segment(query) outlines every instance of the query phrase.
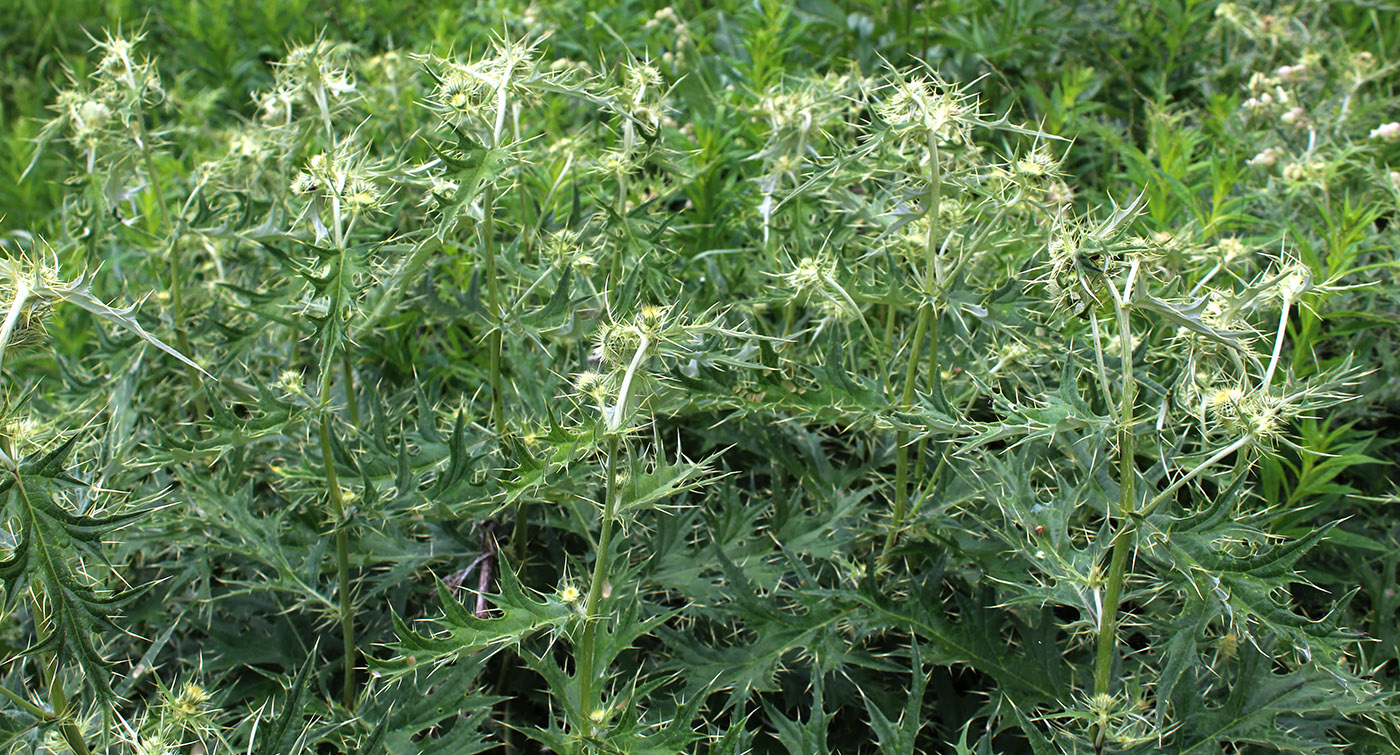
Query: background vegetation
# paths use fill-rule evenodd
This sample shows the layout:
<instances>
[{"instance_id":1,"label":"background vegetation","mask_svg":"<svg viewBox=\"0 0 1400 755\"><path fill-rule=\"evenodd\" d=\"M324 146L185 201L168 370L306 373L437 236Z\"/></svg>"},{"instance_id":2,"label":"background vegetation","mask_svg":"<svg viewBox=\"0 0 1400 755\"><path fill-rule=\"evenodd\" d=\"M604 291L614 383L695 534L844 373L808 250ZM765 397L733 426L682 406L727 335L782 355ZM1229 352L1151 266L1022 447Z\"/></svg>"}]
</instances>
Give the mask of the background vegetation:
<instances>
[{"instance_id":1,"label":"background vegetation","mask_svg":"<svg viewBox=\"0 0 1400 755\"><path fill-rule=\"evenodd\" d=\"M1137 753L1395 752L1400 661L1400 520L1396 516L1397 203L1400 199L1399 15L1388 2L694 2L45 2L18 0L0 22L0 548L0 741L13 752Z\"/></svg>"}]
</instances>

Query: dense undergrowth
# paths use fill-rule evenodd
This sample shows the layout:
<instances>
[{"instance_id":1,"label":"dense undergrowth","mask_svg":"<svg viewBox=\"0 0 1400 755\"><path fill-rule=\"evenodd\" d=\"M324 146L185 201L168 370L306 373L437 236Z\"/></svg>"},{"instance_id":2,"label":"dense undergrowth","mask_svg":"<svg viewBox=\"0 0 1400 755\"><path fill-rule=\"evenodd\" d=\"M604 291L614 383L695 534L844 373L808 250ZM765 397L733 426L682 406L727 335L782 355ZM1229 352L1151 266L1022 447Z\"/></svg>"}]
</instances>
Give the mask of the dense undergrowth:
<instances>
[{"instance_id":1,"label":"dense undergrowth","mask_svg":"<svg viewBox=\"0 0 1400 755\"><path fill-rule=\"evenodd\" d=\"M1397 201L1400 195L1396 9L1369 3L1080 2L561 4L233 3L25 3L0 28L5 181L0 184L0 582L0 737L13 752L1121 753L1395 752L1400 649L1395 478Z\"/></svg>"}]
</instances>

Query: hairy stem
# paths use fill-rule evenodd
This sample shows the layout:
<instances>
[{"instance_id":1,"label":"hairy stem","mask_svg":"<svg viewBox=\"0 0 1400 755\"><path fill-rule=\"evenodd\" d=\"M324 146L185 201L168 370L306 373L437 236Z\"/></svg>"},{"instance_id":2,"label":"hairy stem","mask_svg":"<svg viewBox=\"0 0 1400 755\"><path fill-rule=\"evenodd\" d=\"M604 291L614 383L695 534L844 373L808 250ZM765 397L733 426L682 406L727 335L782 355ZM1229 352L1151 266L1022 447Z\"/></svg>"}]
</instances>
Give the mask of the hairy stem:
<instances>
[{"instance_id":1,"label":"hairy stem","mask_svg":"<svg viewBox=\"0 0 1400 755\"><path fill-rule=\"evenodd\" d=\"M890 527L881 551L882 562L887 560L896 542L898 533L904 522L908 505L907 495L908 479L908 457L909 431L901 430L896 433L896 474L893 509ZM915 384L920 363L919 355L928 325L930 308L924 307L919 310L918 319L910 351L900 405L906 408L912 404Z\"/></svg>"}]
</instances>

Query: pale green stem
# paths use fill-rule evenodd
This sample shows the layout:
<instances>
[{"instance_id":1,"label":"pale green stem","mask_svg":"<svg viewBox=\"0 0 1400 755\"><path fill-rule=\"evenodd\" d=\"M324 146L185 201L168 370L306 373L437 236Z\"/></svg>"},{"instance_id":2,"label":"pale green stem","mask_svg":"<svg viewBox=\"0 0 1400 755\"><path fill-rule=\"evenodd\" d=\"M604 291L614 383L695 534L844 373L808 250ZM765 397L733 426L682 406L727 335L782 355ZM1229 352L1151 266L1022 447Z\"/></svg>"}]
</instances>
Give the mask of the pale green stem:
<instances>
[{"instance_id":1,"label":"pale green stem","mask_svg":"<svg viewBox=\"0 0 1400 755\"><path fill-rule=\"evenodd\" d=\"M342 640L344 646L343 669L343 702L348 711L356 708L356 692L355 673L358 652L354 626L355 619L349 563L349 537L348 524L345 520L345 509L334 460L330 408L332 382L334 374L333 359L326 359L327 368L322 372L319 395L321 413L320 442L329 500L335 528L337 582ZM333 242L340 257L339 265L345 265L346 239L356 219L353 214L347 228L338 195L344 187L334 187L331 197ZM353 390L347 374L346 395L355 417ZM341 348L343 344L322 344L322 349ZM326 125L333 147L334 141L328 116ZM323 116L327 115L323 105Z\"/></svg>"},{"instance_id":2,"label":"pale green stem","mask_svg":"<svg viewBox=\"0 0 1400 755\"><path fill-rule=\"evenodd\" d=\"M881 552L881 562L887 561L895 545L900 528L902 528L907 511L908 457L909 430L899 430L896 435L896 469L895 492L891 522ZM919 311L918 319L907 364L904 386L902 392L900 406L906 407L912 405L919 364L919 356L930 318L926 314L930 308L922 307Z\"/></svg>"},{"instance_id":3,"label":"pale green stem","mask_svg":"<svg viewBox=\"0 0 1400 755\"><path fill-rule=\"evenodd\" d=\"M917 322L901 398L901 407L908 408L912 406L918 372L920 353L924 336L932 328L934 335L930 348L931 357L930 372L937 371L938 327L934 301L940 286L937 265L937 239L939 228L942 182L937 134L929 134L930 173L926 212L929 222L928 235L925 242L923 291L929 300L919 305ZM887 561L904 523L908 505L908 430L900 430L896 437L896 475L892 519L881 553L881 561Z\"/></svg>"},{"instance_id":4,"label":"pale green stem","mask_svg":"<svg viewBox=\"0 0 1400 755\"><path fill-rule=\"evenodd\" d=\"M344 677L343 694L346 708L353 711L355 707L355 674L357 650L354 627L354 614L349 571L349 537L343 501L334 460L331 430L331 418L328 404L332 370L326 370L321 381L321 403L320 442L331 510L334 519L336 548L336 560L341 630L344 647L343 670Z\"/></svg>"},{"instance_id":5,"label":"pale green stem","mask_svg":"<svg viewBox=\"0 0 1400 755\"><path fill-rule=\"evenodd\" d=\"M170 281L171 310L177 346L181 353L189 355L191 351L189 345L184 311L182 261L179 251L179 234L174 225L161 180L156 168L144 125L144 118L139 112L133 122L142 157L161 216L162 223L171 232L168 265Z\"/></svg>"},{"instance_id":6,"label":"pale green stem","mask_svg":"<svg viewBox=\"0 0 1400 755\"><path fill-rule=\"evenodd\" d=\"M361 424L360 414L354 390L354 375L350 357L348 351L342 355L342 378L350 422L353 428L360 428Z\"/></svg>"},{"instance_id":7,"label":"pale green stem","mask_svg":"<svg viewBox=\"0 0 1400 755\"><path fill-rule=\"evenodd\" d=\"M44 710L27 699L12 691L7 687L0 685L0 695L2 695L21 707L33 716L41 721L49 721L53 719L53 714Z\"/></svg>"},{"instance_id":8,"label":"pale green stem","mask_svg":"<svg viewBox=\"0 0 1400 755\"><path fill-rule=\"evenodd\" d=\"M1090 310L1090 318L1095 350L1095 357L1102 394L1106 405L1112 395L1102 345L1102 341L1097 314Z\"/></svg>"},{"instance_id":9,"label":"pale green stem","mask_svg":"<svg viewBox=\"0 0 1400 755\"><path fill-rule=\"evenodd\" d=\"M1118 515L1119 521L1114 531L1110 567L1100 616L1094 679L1096 696L1110 694L1113 660L1115 655L1119 605L1126 576L1126 564L1135 546L1136 527L1133 516L1136 503L1135 488L1136 477L1135 438L1133 431L1133 413L1137 390L1133 367L1133 345L1129 312L1124 301L1130 297L1137 268L1135 261L1127 278L1122 296L1111 283L1109 289L1114 301L1119 331L1119 347L1123 376L1119 423L1120 502Z\"/></svg>"},{"instance_id":10,"label":"pale green stem","mask_svg":"<svg viewBox=\"0 0 1400 755\"><path fill-rule=\"evenodd\" d=\"M49 682L50 702L54 712L54 717L60 719L66 719L68 715L68 701L56 662L50 666ZM65 741L76 755L89 755L90 751L86 743L80 728L70 720L65 720L60 726L60 730Z\"/></svg>"},{"instance_id":11,"label":"pale green stem","mask_svg":"<svg viewBox=\"0 0 1400 755\"><path fill-rule=\"evenodd\" d=\"M595 698L595 686L598 675L595 669L596 638L597 624L601 617L601 603L610 564L611 543L618 504L617 475L617 462L619 454L619 433L613 432L608 439L607 481L604 506L594 568L584 608L584 625L577 650L575 671L580 681L580 703L583 715L588 716L593 709L600 707ZM586 726L586 722L580 722L580 726Z\"/></svg>"},{"instance_id":12,"label":"pale green stem","mask_svg":"<svg viewBox=\"0 0 1400 755\"><path fill-rule=\"evenodd\" d=\"M1278 329L1274 346L1270 361L1261 382L1261 389L1267 392L1280 359L1281 352L1286 333L1290 302L1286 297L1282 303Z\"/></svg>"},{"instance_id":13,"label":"pale green stem","mask_svg":"<svg viewBox=\"0 0 1400 755\"><path fill-rule=\"evenodd\" d=\"M488 183L483 196L482 246L485 259L490 314L492 327L488 340L489 377L492 394L492 412L493 426L499 443L503 443L506 435L502 371L503 329L501 299L494 245L494 213L495 193L494 184Z\"/></svg>"},{"instance_id":14,"label":"pale green stem","mask_svg":"<svg viewBox=\"0 0 1400 755\"><path fill-rule=\"evenodd\" d=\"M649 336L643 335L636 351L626 371L619 391L617 403L607 417L607 427L610 432L616 432L620 430L624 416L632 382L641 363L651 345Z\"/></svg>"},{"instance_id":15,"label":"pale green stem","mask_svg":"<svg viewBox=\"0 0 1400 755\"><path fill-rule=\"evenodd\" d=\"M1185 475L1178 479L1157 495L1137 514L1141 516L1146 516L1172 497L1180 488L1198 476L1206 470L1240 450L1255 438L1251 435L1246 434L1201 463Z\"/></svg>"},{"instance_id":16,"label":"pale green stem","mask_svg":"<svg viewBox=\"0 0 1400 755\"><path fill-rule=\"evenodd\" d=\"M618 177L617 193L614 202L614 211L618 218L617 222L622 225L626 237L630 241L630 229L625 219L626 201L629 185L627 173L623 172ZM609 287L612 293L612 301L614 305L618 304L616 293L621 286L623 246L613 250L613 255L611 263Z\"/></svg>"},{"instance_id":17,"label":"pale green stem","mask_svg":"<svg viewBox=\"0 0 1400 755\"><path fill-rule=\"evenodd\" d=\"M27 302L30 291L28 284L22 277L17 277L14 282L15 288L15 295L5 319L0 328L0 366L3 366L5 351L20 317Z\"/></svg>"}]
</instances>

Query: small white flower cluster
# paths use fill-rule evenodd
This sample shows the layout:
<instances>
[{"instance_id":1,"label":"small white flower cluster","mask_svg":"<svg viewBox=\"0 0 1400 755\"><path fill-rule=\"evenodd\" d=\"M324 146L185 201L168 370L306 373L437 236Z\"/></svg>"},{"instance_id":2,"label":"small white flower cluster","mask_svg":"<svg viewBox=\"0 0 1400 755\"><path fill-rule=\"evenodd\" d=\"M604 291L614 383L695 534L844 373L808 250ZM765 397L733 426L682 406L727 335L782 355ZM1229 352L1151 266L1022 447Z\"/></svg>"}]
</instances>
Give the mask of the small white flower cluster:
<instances>
[{"instance_id":1,"label":"small white flower cluster","mask_svg":"<svg viewBox=\"0 0 1400 755\"><path fill-rule=\"evenodd\" d=\"M977 119L978 104L975 97L933 75L929 77L896 78L875 105L876 112L897 134L922 142L934 139L939 141L970 144L970 128Z\"/></svg>"},{"instance_id":2,"label":"small white flower cluster","mask_svg":"<svg viewBox=\"0 0 1400 755\"><path fill-rule=\"evenodd\" d=\"M293 48L277 65L274 89L256 96L261 118L268 125L283 126L290 125L293 117L293 106L299 101L312 105L318 115L326 119L333 109L333 100L344 100L355 91L356 86L347 68L339 64L344 55L344 48L322 41Z\"/></svg>"},{"instance_id":3,"label":"small white flower cluster","mask_svg":"<svg viewBox=\"0 0 1400 755\"><path fill-rule=\"evenodd\" d=\"M1281 149L1274 147L1269 147L1260 152L1247 161L1247 166L1265 169L1272 168L1285 154Z\"/></svg>"},{"instance_id":4,"label":"small white flower cluster","mask_svg":"<svg viewBox=\"0 0 1400 755\"><path fill-rule=\"evenodd\" d=\"M1300 63L1290 66L1286 65L1280 67L1276 70L1274 75L1282 82L1294 82L1302 80L1308 73L1308 66L1304 63Z\"/></svg>"},{"instance_id":5,"label":"small white flower cluster","mask_svg":"<svg viewBox=\"0 0 1400 755\"><path fill-rule=\"evenodd\" d=\"M1267 92L1263 92L1256 97L1252 97L1248 99L1242 104L1242 108L1247 111L1254 112L1270 109L1276 102L1279 104L1287 104L1288 98L1286 93L1280 92L1278 97L1271 93Z\"/></svg>"},{"instance_id":6,"label":"small white flower cluster","mask_svg":"<svg viewBox=\"0 0 1400 755\"><path fill-rule=\"evenodd\" d=\"M672 7L666 6L655 12L652 18L643 24L643 29L648 31L660 28L664 23L673 26L682 24L678 15Z\"/></svg>"},{"instance_id":7,"label":"small white flower cluster","mask_svg":"<svg viewBox=\"0 0 1400 755\"><path fill-rule=\"evenodd\" d=\"M1400 141L1400 122L1389 122L1378 127L1372 130L1369 135L1369 139L1392 143Z\"/></svg>"},{"instance_id":8,"label":"small white flower cluster","mask_svg":"<svg viewBox=\"0 0 1400 755\"><path fill-rule=\"evenodd\" d=\"M683 50L693 44L689 28L681 19L672 6L660 8L642 27L646 31L664 31L666 38L675 40L667 46L671 48L661 54L661 62L669 67L675 65L675 51Z\"/></svg>"},{"instance_id":9,"label":"small white flower cluster","mask_svg":"<svg viewBox=\"0 0 1400 755\"><path fill-rule=\"evenodd\" d=\"M320 216L321 209L329 204L335 211L336 222L340 223L339 214L342 208L356 214L372 212L380 209L384 195L375 184L369 168L358 157L343 148L331 154L321 153L312 157L290 185L291 192L310 199L303 215L310 218L318 239L325 238L329 233Z\"/></svg>"},{"instance_id":10,"label":"small white flower cluster","mask_svg":"<svg viewBox=\"0 0 1400 755\"><path fill-rule=\"evenodd\" d=\"M109 34L101 41L95 42L94 50L102 52L102 56L91 74L82 79L69 72L70 86L59 91L54 108L58 114L44 128L39 139L43 142L65 131L70 144L86 154L88 172L95 172L100 146L105 143L148 144L152 141L141 125L140 114L143 108L158 104L166 98L158 70L151 60L139 57L136 47L144 36L122 37Z\"/></svg>"}]
</instances>

